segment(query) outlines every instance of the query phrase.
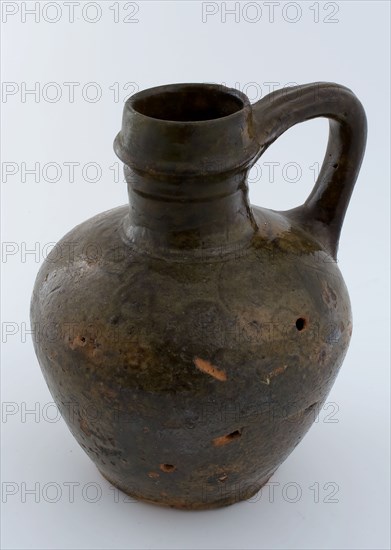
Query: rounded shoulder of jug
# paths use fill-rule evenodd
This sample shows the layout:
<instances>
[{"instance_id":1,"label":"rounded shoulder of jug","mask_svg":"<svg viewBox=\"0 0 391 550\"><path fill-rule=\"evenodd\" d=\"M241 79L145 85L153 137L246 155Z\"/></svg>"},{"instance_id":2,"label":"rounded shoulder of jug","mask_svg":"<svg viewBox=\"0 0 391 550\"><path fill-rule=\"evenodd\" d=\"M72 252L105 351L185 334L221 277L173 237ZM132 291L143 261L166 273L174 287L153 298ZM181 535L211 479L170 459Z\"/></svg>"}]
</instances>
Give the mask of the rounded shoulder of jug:
<instances>
[{"instance_id":1,"label":"rounded shoulder of jug","mask_svg":"<svg viewBox=\"0 0 391 550\"><path fill-rule=\"evenodd\" d=\"M334 276L341 277L336 260L332 255L314 234L299 223L283 212L252 206L252 210L257 227L251 242L251 248L257 257L265 261L269 260L271 265L280 265L288 263L301 266L302 271L311 268L321 272L326 271L334 274Z\"/></svg>"},{"instance_id":2,"label":"rounded shoulder of jug","mask_svg":"<svg viewBox=\"0 0 391 550\"><path fill-rule=\"evenodd\" d=\"M77 274L84 275L88 272L96 272L102 269L115 271L126 262L131 262L133 258L132 251L124 244L121 232L121 223L127 212L129 207L126 205L109 210L96 215L77 225L59 240L44 260L37 276L34 291L58 287L58 279L72 277Z\"/></svg>"}]
</instances>

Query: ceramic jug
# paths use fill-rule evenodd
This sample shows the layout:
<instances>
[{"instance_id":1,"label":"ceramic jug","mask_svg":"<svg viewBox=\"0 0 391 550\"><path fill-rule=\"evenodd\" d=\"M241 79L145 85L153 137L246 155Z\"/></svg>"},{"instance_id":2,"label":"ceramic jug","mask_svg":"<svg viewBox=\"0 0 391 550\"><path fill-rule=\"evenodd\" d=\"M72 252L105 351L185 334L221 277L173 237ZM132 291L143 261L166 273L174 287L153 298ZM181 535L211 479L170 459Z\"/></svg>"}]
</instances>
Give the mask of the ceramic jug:
<instances>
[{"instance_id":1,"label":"ceramic jug","mask_svg":"<svg viewBox=\"0 0 391 550\"><path fill-rule=\"evenodd\" d=\"M54 248L41 267L33 291L30 319L36 331L35 350L50 392L77 441L109 482L136 499L178 508L193 509L220 507L249 498L260 490L304 436L329 393L348 348L352 327L349 296L336 262L337 247L344 216L360 167L366 143L366 117L361 103L350 90L338 84L320 82L276 91L252 105L242 92L215 84L175 84L148 89L132 96L125 104L121 130L115 140L115 152L123 162L130 203L97 215L72 229ZM249 205L247 178L250 169L270 145L291 126L316 117L329 118L329 139L326 154L317 182L305 203L286 212Z\"/></svg>"}]
</instances>

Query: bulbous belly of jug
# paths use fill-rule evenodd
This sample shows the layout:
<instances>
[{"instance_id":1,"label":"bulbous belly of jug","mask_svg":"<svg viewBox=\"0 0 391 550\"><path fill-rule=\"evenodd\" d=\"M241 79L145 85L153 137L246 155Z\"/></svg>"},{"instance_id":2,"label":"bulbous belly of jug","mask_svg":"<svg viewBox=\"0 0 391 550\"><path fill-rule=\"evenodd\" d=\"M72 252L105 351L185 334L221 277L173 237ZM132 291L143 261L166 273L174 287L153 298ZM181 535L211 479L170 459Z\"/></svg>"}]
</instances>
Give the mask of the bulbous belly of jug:
<instances>
[{"instance_id":1,"label":"bulbous belly of jug","mask_svg":"<svg viewBox=\"0 0 391 550\"><path fill-rule=\"evenodd\" d=\"M288 225L280 214L255 209L260 229L248 247L226 255L202 256L186 261L144 255L125 241L120 227L128 207L121 207L94 217L68 233L47 258L38 275L31 305L31 321L36 330L34 346L49 389L75 438L109 481L136 498L176 507L207 508L226 505L249 497L259 490L306 433L327 396L347 349L351 333L351 310L346 288L336 264L309 235Z\"/></svg>"}]
</instances>

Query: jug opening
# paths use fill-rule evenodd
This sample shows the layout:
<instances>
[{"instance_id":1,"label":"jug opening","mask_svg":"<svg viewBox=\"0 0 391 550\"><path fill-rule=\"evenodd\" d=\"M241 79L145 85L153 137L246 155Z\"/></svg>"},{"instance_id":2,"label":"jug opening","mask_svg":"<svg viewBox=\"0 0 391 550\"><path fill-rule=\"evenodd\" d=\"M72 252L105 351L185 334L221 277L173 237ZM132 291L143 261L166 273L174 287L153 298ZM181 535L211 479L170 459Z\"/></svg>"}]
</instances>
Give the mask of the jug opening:
<instances>
[{"instance_id":1,"label":"jug opening","mask_svg":"<svg viewBox=\"0 0 391 550\"><path fill-rule=\"evenodd\" d=\"M114 146L117 156L129 167L155 175L169 175L171 182L188 176L205 178L207 174L217 175L247 167L249 163L258 153L259 146L253 135L251 122L252 108L247 96L238 90L218 84L196 83L180 83L151 88L135 94L126 101L123 114L122 127L115 140Z\"/></svg>"},{"instance_id":2,"label":"jug opening","mask_svg":"<svg viewBox=\"0 0 391 550\"><path fill-rule=\"evenodd\" d=\"M200 84L198 85L181 85L165 86L163 91L150 90L148 95L144 93L135 95L132 105L133 109L139 113L145 116L157 119L175 122L193 122L211 120L228 116L243 109L244 105L244 101L234 91L223 91L221 86Z\"/></svg>"}]
</instances>

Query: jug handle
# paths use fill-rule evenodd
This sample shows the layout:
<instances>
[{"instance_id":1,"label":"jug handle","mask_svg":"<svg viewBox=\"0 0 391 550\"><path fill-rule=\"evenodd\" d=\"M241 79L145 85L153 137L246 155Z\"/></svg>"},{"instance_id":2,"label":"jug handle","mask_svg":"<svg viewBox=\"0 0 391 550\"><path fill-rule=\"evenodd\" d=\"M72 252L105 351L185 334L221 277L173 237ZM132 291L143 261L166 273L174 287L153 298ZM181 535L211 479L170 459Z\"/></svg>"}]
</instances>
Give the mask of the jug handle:
<instances>
[{"instance_id":1,"label":"jug handle","mask_svg":"<svg viewBox=\"0 0 391 550\"><path fill-rule=\"evenodd\" d=\"M329 119L329 138L325 157L317 180L312 191L303 205L285 212L284 215L297 222L316 236L335 260L337 254L339 238L344 218L360 168L365 149L367 129L365 112L361 103L351 90L335 83L319 82L291 87L273 92L260 100L252 106L255 137L260 147L257 160L271 144L288 129L298 123L318 117L325 117Z\"/></svg>"}]
</instances>

